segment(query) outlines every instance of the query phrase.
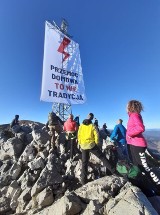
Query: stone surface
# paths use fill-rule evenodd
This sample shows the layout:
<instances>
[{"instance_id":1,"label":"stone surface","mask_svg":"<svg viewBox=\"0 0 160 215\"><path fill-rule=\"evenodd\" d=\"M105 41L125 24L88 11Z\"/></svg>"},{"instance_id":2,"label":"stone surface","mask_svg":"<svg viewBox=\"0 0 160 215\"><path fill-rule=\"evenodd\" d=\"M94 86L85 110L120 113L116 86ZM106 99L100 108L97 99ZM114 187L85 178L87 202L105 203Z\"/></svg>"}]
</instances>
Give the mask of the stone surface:
<instances>
[{"instance_id":1,"label":"stone surface","mask_svg":"<svg viewBox=\"0 0 160 215\"><path fill-rule=\"evenodd\" d=\"M51 205L54 201L53 193L51 188L49 187L46 188L41 192L37 195L36 199L37 203L40 207L45 207Z\"/></svg>"},{"instance_id":2,"label":"stone surface","mask_svg":"<svg viewBox=\"0 0 160 215\"><path fill-rule=\"evenodd\" d=\"M131 187L120 192L121 193L114 198L115 199L110 199L106 204L104 207L103 215L112 215L119 214L128 215L128 213L131 215L158 215L158 214L154 209L146 197L140 190L141 189L131 186Z\"/></svg>"},{"instance_id":3,"label":"stone surface","mask_svg":"<svg viewBox=\"0 0 160 215\"><path fill-rule=\"evenodd\" d=\"M80 179L82 165L81 158L81 153L77 151L77 153L71 161L69 151L65 150L65 134L63 131L59 136L59 144L55 150L51 149L50 137L44 125L39 123L25 123L22 127L19 133L14 134L10 131L0 132L0 214L7 215L13 214L18 215L31 215L35 214L44 215L111 215L123 215L127 214L136 215L155 215L160 214L160 209L154 205L160 205L160 199L155 197L149 198L156 209L158 214L146 197L139 188L135 187L124 178L116 176L105 176L105 171L102 172L102 162L95 156L91 154L88 166L88 183L82 187Z\"/></svg>"}]
</instances>

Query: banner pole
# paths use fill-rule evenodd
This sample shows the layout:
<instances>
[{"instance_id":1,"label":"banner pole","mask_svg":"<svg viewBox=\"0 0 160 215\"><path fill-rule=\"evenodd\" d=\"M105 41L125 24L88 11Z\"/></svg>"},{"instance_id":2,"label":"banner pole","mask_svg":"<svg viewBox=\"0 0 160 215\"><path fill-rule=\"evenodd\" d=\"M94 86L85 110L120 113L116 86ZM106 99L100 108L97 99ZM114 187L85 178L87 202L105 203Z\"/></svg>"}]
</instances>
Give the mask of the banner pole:
<instances>
[{"instance_id":1,"label":"banner pole","mask_svg":"<svg viewBox=\"0 0 160 215\"><path fill-rule=\"evenodd\" d=\"M64 121L66 121L68 117L69 114L72 113L72 109L70 104L58 103L56 103L52 105L52 110ZM60 29L59 29L62 33L68 37L71 37L67 34L68 22L63 18ZM63 68L63 52L62 54L62 70ZM54 24L55 26L55 23Z\"/></svg>"}]
</instances>

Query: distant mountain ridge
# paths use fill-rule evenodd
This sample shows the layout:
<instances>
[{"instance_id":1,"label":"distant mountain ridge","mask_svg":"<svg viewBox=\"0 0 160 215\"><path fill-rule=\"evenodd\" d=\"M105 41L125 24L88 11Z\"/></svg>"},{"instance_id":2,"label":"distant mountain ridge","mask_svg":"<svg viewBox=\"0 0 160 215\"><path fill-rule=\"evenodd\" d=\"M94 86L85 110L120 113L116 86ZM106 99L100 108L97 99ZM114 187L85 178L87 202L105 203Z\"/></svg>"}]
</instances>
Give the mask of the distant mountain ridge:
<instances>
[{"instance_id":1,"label":"distant mountain ridge","mask_svg":"<svg viewBox=\"0 0 160 215\"><path fill-rule=\"evenodd\" d=\"M155 151L153 152L160 153L160 129L147 129L144 133L144 135L146 139L148 144L148 148L149 148L153 150Z\"/></svg>"},{"instance_id":2,"label":"distant mountain ridge","mask_svg":"<svg viewBox=\"0 0 160 215\"><path fill-rule=\"evenodd\" d=\"M144 133L145 136L151 136L149 137L159 138L160 141L160 129L146 129L146 131Z\"/></svg>"}]
</instances>

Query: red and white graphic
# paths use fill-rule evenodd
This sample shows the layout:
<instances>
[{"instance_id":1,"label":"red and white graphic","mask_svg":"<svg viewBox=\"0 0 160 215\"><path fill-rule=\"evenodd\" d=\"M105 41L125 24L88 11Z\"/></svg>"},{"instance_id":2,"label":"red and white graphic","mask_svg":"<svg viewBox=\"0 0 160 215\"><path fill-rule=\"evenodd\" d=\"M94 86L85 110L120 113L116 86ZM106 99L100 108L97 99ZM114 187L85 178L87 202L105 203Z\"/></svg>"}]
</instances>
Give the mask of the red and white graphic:
<instances>
[{"instance_id":1,"label":"red and white graphic","mask_svg":"<svg viewBox=\"0 0 160 215\"><path fill-rule=\"evenodd\" d=\"M75 42L62 33L62 32L49 22L46 22L45 29L44 53L43 64L42 84L41 91L41 95L40 100L48 102L54 102L68 104L82 104L86 101L85 90L82 71L80 53L79 48L79 44Z\"/></svg>"},{"instance_id":2,"label":"red and white graphic","mask_svg":"<svg viewBox=\"0 0 160 215\"><path fill-rule=\"evenodd\" d=\"M65 51L66 48L69 44L71 42L68 38L64 37L62 42L59 47L57 51L61 53L66 57L63 58L63 62L64 61L71 55Z\"/></svg>"}]
</instances>

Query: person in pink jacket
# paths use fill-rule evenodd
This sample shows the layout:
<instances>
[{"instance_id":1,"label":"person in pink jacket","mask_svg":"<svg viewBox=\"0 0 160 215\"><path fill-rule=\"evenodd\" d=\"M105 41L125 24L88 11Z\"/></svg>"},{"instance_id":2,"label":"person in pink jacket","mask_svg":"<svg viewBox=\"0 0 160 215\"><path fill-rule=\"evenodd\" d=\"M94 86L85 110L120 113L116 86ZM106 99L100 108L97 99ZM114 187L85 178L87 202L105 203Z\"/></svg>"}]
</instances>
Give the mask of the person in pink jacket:
<instances>
[{"instance_id":1,"label":"person in pink jacket","mask_svg":"<svg viewBox=\"0 0 160 215\"><path fill-rule=\"evenodd\" d=\"M127 125L126 139L127 141L128 151L130 159L134 165L138 166L141 171L141 172L145 173L146 177L151 181L152 181L154 186L159 193L160 193L160 179L154 171L148 165L146 160L145 151L147 147L147 143L143 135L143 133L145 130L145 126L144 126L142 117L140 113L143 111L143 106L141 102L136 100L132 100L128 102L127 106L127 110L129 117L129 119Z\"/></svg>"},{"instance_id":2,"label":"person in pink jacket","mask_svg":"<svg viewBox=\"0 0 160 215\"><path fill-rule=\"evenodd\" d=\"M70 113L69 117L64 124L63 129L66 133L66 140L67 140L66 142L67 144L66 148L67 152L70 147L70 157L72 160L73 156L73 152L75 154L76 149L75 151L76 147L77 148L76 144L77 134L78 127L77 123L73 120L73 115L71 114Z\"/></svg>"}]
</instances>

